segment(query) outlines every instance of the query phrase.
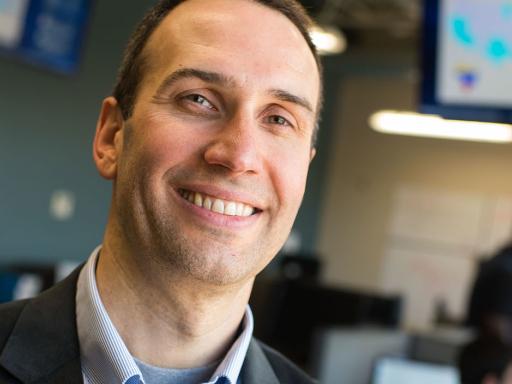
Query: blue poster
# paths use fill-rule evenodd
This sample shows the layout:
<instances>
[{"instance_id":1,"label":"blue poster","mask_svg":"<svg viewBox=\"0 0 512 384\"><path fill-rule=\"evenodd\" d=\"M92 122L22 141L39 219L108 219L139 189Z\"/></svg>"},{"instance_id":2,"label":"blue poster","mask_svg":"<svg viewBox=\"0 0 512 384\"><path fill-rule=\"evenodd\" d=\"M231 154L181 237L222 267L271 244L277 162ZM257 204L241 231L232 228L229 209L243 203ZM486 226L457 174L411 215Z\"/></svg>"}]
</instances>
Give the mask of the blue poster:
<instances>
[{"instance_id":1,"label":"blue poster","mask_svg":"<svg viewBox=\"0 0 512 384\"><path fill-rule=\"evenodd\" d=\"M82 45L91 7L91 0L0 0L0 50L5 54L14 56L34 64L41 65L62 73L74 73L78 67Z\"/></svg>"}]
</instances>

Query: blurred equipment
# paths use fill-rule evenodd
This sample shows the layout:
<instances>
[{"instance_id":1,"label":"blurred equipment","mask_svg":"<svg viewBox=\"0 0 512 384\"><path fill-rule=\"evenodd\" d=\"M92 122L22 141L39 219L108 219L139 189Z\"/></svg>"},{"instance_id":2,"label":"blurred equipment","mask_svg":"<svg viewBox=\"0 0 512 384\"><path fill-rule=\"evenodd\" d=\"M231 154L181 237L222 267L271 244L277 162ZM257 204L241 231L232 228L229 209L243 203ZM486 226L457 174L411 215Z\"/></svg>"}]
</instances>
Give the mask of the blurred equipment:
<instances>
[{"instance_id":1,"label":"blurred equipment","mask_svg":"<svg viewBox=\"0 0 512 384\"><path fill-rule=\"evenodd\" d=\"M456 366L458 353L462 345L467 342L471 335L456 329L438 330L419 334L412 332L379 328L357 327L332 327L322 329L316 336L314 346L314 354L312 374L323 384L365 384L372 383L372 372L376 362L381 358L388 357L400 358L425 364L425 367L442 367L444 371L454 371ZM404 381L408 384L420 384L424 382L417 380ZM444 383L441 381L432 380L425 383L431 384ZM393 384L401 384L403 381L397 381ZM422 364L413 366L417 368Z\"/></svg>"},{"instance_id":2,"label":"blurred equipment","mask_svg":"<svg viewBox=\"0 0 512 384\"><path fill-rule=\"evenodd\" d=\"M323 384L370 384L372 369L376 359L382 356L406 356L409 342L409 337L403 332L399 331L370 328L329 328L317 333L313 374Z\"/></svg>"},{"instance_id":3,"label":"blurred equipment","mask_svg":"<svg viewBox=\"0 0 512 384\"><path fill-rule=\"evenodd\" d=\"M317 257L310 255L300 255L296 256L286 255L281 257L279 267L280 274L282 278L290 280L312 281L317 281L321 271L321 264Z\"/></svg>"},{"instance_id":4,"label":"blurred equipment","mask_svg":"<svg viewBox=\"0 0 512 384\"><path fill-rule=\"evenodd\" d=\"M402 304L401 298L397 296L387 296L376 293L372 293L321 285L314 280L316 267L314 263L308 264L304 262L299 270L296 264L292 269L299 272L293 274L298 278L289 278L265 279L261 277L256 279L250 303L254 313L259 320L255 325L255 335L263 341L285 354L303 368L308 369L312 366L314 340L317 332L324 327L374 325L392 329L398 327L400 323ZM283 262L285 270L294 264L288 259Z\"/></svg>"},{"instance_id":5,"label":"blurred equipment","mask_svg":"<svg viewBox=\"0 0 512 384\"><path fill-rule=\"evenodd\" d=\"M28 298L35 296L43 290L52 286L54 282L54 275L53 268L49 267L29 266L12 266L7 268L3 268L0 272L0 302L7 302L12 300L16 300Z\"/></svg>"},{"instance_id":6,"label":"blurred equipment","mask_svg":"<svg viewBox=\"0 0 512 384\"><path fill-rule=\"evenodd\" d=\"M0 303L16 300L30 298L49 288L64 278L80 265L80 262L68 260L70 261L62 261L53 266L31 265L16 265L6 266L0 269Z\"/></svg>"},{"instance_id":7,"label":"blurred equipment","mask_svg":"<svg viewBox=\"0 0 512 384\"><path fill-rule=\"evenodd\" d=\"M16 274L5 272L0 272L0 303L7 302L13 300L14 293L18 280L19 276Z\"/></svg>"},{"instance_id":8,"label":"blurred equipment","mask_svg":"<svg viewBox=\"0 0 512 384\"><path fill-rule=\"evenodd\" d=\"M0 53L6 56L11 56L33 64L43 66L57 72L67 74L74 73L78 67L81 50L92 6L92 0L0 0Z\"/></svg>"},{"instance_id":9,"label":"blurred equipment","mask_svg":"<svg viewBox=\"0 0 512 384\"><path fill-rule=\"evenodd\" d=\"M473 338L472 332L468 330L457 328L447 328L434 330L427 332L415 333L411 335L408 357L413 360L442 365L447 365L456 366L458 355L461 347Z\"/></svg>"},{"instance_id":10,"label":"blurred equipment","mask_svg":"<svg viewBox=\"0 0 512 384\"><path fill-rule=\"evenodd\" d=\"M376 363L373 377L372 384L451 384L459 384L459 380L457 371L454 367L437 365L403 359L393 358L380 358Z\"/></svg>"}]
</instances>

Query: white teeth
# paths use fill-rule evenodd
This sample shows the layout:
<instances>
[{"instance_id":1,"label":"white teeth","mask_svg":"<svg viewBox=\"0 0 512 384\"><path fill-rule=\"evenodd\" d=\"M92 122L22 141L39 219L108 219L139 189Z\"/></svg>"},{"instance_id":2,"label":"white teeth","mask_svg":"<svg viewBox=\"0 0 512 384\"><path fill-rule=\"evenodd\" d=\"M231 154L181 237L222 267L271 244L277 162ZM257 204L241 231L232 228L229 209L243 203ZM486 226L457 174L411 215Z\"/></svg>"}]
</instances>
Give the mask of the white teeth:
<instances>
[{"instance_id":1,"label":"white teeth","mask_svg":"<svg viewBox=\"0 0 512 384\"><path fill-rule=\"evenodd\" d=\"M236 216L247 217L252 215L255 210L254 208L245 204L231 201L225 201L221 199L218 199L196 192L181 190L180 193L183 198L195 205L214 212L230 216Z\"/></svg>"},{"instance_id":2,"label":"white teeth","mask_svg":"<svg viewBox=\"0 0 512 384\"><path fill-rule=\"evenodd\" d=\"M202 207L203 203L203 199L200 193L195 193L194 204L197 206Z\"/></svg>"},{"instance_id":3,"label":"white teeth","mask_svg":"<svg viewBox=\"0 0 512 384\"><path fill-rule=\"evenodd\" d=\"M230 202L225 205L225 207L224 214L232 216L236 215L236 203L234 202Z\"/></svg>"},{"instance_id":4,"label":"white teeth","mask_svg":"<svg viewBox=\"0 0 512 384\"><path fill-rule=\"evenodd\" d=\"M211 210L212 208L212 204L213 206L212 200L208 197L206 197L203 202L203 208L208 209L206 210Z\"/></svg>"},{"instance_id":5,"label":"white teeth","mask_svg":"<svg viewBox=\"0 0 512 384\"><path fill-rule=\"evenodd\" d=\"M219 213L224 214L224 203L222 200L218 199L217 198L214 202L211 211Z\"/></svg>"},{"instance_id":6,"label":"white teeth","mask_svg":"<svg viewBox=\"0 0 512 384\"><path fill-rule=\"evenodd\" d=\"M251 207L246 205L245 207L244 205L244 208L242 216L247 217L252 215L254 211L254 208Z\"/></svg>"}]
</instances>

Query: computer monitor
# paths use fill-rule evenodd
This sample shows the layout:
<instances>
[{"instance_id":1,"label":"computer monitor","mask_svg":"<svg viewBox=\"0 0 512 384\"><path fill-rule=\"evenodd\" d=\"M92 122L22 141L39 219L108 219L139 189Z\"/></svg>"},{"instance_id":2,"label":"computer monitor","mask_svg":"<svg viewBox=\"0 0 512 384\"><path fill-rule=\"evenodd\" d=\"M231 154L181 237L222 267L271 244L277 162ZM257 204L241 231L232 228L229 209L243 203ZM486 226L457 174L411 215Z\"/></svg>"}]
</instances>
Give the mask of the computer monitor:
<instances>
[{"instance_id":1,"label":"computer monitor","mask_svg":"<svg viewBox=\"0 0 512 384\"><path fill-rule=\"evenodd\" d=\"M387 357L378 359L375 366L372 382L372 384L459 384L460 382L457 370L451 366L436 365L428 363L412 361L404 359Z\"/></svg>"},{"instance_id":2,"label":"computer monitor","mask_svg":"<svg viewBox=\"0 0 512 384\"><path fill-rule=\"evenodd\" d=\"M512 78L510 74L512 67L512 3L507 0L424 0L422 78L420 112L436 114L449 118L510 123L512 119Z\"/></svg>"},{"instance_id":3,"label":"computer monitor","mask_svg":"<svg viewBox=\"0 0 512 384\"><path fill-rule=\"evenodd\" d=\"M410 339L403 331L373 328L336 328L323 329L317 333L316 341L314 350L313 375L318 378L320 383L325 384L367 384L371 382L373 364L382 356L406 356Z\"/></svg>"},{"instance_id":4,"label":"computer monitor","mask_svg":"<svg viewBox=\"0 0 512 384\"><path fill-rule=\"evenodd\" d=\"M79 64L82 47L88 22L91 12L93 0L0 0L0 55L9 56L64 74L71 74L76 72Z\"/></svg>"}]
</instances>

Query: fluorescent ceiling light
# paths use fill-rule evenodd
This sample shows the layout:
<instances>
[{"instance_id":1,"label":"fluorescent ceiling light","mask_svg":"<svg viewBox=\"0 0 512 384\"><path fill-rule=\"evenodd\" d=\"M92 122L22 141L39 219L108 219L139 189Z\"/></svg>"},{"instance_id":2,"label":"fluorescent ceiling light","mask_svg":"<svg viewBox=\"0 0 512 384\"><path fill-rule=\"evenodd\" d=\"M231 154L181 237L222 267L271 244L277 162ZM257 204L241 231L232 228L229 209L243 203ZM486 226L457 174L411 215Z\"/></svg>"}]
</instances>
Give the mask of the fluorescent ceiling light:
<instances>
[{"instance_id":1,"label":"fluorescent ceiling light","mask_svg":"<svg viewBox=\"0 0 512 384\"><path fill-rule=\"evenodd\" d=\"M347 42L345 37L342 33L337 27L329 26L315 26L310 29L309 33L313 42L317 49L319 54L326 55L343 53L342 52L346 50Z\"/></svg>"},{"instance_id":2,"label":"fluorescent ceiling light","mask_svg":"<svg viewBox=\"0 0 512 384\"><path fill-rule=\"evenodd\" d=\"M512 125L506 124L489 123L470 121L448 120L442 118L436 115L426 115L417 113L383 110L372 114L369 119L369 124L372 129L382 133L407 135L440 138L501 143L512 142Z\"/></svg>"}]
</instances>

